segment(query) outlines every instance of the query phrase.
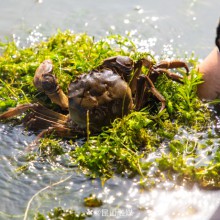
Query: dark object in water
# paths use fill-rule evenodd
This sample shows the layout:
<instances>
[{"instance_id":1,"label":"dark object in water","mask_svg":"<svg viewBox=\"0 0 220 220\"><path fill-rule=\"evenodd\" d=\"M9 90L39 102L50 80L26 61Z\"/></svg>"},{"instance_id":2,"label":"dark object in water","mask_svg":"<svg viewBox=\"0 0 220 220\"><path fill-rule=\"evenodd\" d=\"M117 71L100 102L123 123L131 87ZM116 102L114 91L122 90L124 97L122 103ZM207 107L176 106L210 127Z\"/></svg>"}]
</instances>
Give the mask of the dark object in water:
<instances>
[{"instance_id":1,"label":"dark object in water","mask_svg":"<svg viewBox=\"0 0 220 220\"><path fill-rule=\"evenodd\" d=\"M216 34L216 38L215 43L219 50L220 53L220 21L219 19L219 23L217 27Z\"/></svg>"}]
</instances>

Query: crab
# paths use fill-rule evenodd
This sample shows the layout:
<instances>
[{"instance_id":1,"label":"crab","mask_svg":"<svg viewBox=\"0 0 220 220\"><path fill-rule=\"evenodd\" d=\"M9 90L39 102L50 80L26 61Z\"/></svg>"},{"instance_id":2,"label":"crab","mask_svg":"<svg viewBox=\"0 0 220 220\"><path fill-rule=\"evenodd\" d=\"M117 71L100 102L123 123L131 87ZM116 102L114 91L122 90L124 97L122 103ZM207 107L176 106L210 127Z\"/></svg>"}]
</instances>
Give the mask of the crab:
<instances>
[{"instance_id":1,"label":"crab","mask_svg":"<svg viewBox=\"0 0 220 220\"><path fill-rule=\"evenodd\" d=\"M69 84L67 97L61 88L53 72L53 65L51 60L46 60L40 64L35 73L33 83L38 90L44 92L51 100L62 108L69 111L68 116L49 109L38 103L24 104L11 109L0 115L0 120L9 119L27 111L29 113L23 118L24 123L28 128L41 131L37 137L41 137L47 134L54 133L58 136L63 137L72 137L81 134L85 134L88 130L92 132L100 132L103 126L108 126L117 118L121 118L132 110L139 110L146 105L146 98L149 91L161 102L161 106L160 111L164 110L166 101L164 97L158 92L153 83L159 75L164 73L170 78L178 82L182 82L182 76L171 72L169 69L176 68L185 68L187 74L189 70L186 63L178 60L169 61L162 61L157 64L146 58L143 58L135 62L130 58L126 56L116 56L105 59L102 64L95 69L86 74L86 73L79 76ZM148 74L142 74L142 67L148 68Z\"/></svg>"}]
</instances>

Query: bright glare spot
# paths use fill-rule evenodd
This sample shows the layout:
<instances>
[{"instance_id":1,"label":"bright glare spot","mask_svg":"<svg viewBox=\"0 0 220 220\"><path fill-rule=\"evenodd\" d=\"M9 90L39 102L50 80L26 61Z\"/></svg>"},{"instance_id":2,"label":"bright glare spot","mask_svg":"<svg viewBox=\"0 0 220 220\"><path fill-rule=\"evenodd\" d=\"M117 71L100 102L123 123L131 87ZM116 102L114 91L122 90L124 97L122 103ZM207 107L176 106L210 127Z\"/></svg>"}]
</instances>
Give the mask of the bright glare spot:
<instances>
[{"instance_id":1,"label":"bright glare spot","mask_svg":"<svg viewBox=\"0 0 220 220\"><path fill-rule=\"evenodd\" d=\"M110 189L106 187L104 189L104 194L108 194L110 191Z\"/></svg>"},{"instance_id":2,"label":"bright glare spot","mask_svg":"<svg viewBox=\"0 0 220 220\"><path fill-rule=\"evenodd\" d=\"M152 21L156 21L160 18L155 16L154 16L152 17L151 18Z\"/></svg>"},{"instance_id":3,"label":"bright glare spot","mask_svg":"<svg viewBox=\"0 0 220 220\"><path fill-rule=\"evenodd\" d=\"M127 203L126 208L132 208L132 205L128 204Z\"/></svg>"},{"instance_id":4,"label":"bright glare spot","mask_svg":"<svg viewBox=\"0 0 220 220\"><path fill-rule=\"evenodd\" d=\"M13 40L15 43L18 48L21 42L20 39L20 37L15 35L16 34L11 35L13 36Z\"/></svg>"},{"instance_id":5,"label":"bright glare spot","mask_svg":"<svg viewBox=\"0 0 220 220\"><path fill-rule=\"evenodd\" d=\"M142 204L146 204L148 200L149 199L145 196L141 196L139 199L139 203Z\"/></svg>"},{"instance_id":6,"label":"bright glare spot","mask_svg":"<svg viewBox=\"0 0 220 220\"><path fill-rule=\"evenodd\" d=\"M137 29L133 29L135 30L131 30L128 34L130 35L128 36L135 36L133 35L137 34L138 30L137 32Z\"/></svg>"},{"instance_id":7,"label":"bright glare spot","mask_svg":"<svg viewBox=\"0 0 220 220\"><path fill-rule=\"evenodd\" d=\"M192 20L194 21L198 18L195 17L193 17Z\"/></svg>"},{"instance_id":8,"label":"bright glare spot","mask_svg":"<svg viewBox=\"0 0 220 220\"><path fill-rule=\"evenodd\" d=\"M142 9L141 9L137 11L139 12L137 13L141 14L145 11Z\"/></svg>"},{"instance_id":9,"label":"bright glare spot","mask_svg":"<svg viewBox=\"0 0 220 220\"><path fill-rule=\"evenodd\" d=\"M140 10L141 9L140 5L136 5L138 6L135 6L135 10Z\"/></svg>"},{"instance_id":10,"label":"bright glare spot","mask_svg":"<svg viewBox=\"0 0 220 220\"><path fill-rule=\"evenodd\" d=\"M39 174L37 175L39 180L42 180L42 176Z\"/></svg>"},{"instance_id":11,"label":"bright glare spot","mask_svg":"<svg viewBox=\"0 0 220 220\"><path fill-rule=\"evenodd\" d=\"M115 195L120 196L123 194L120 192L119 192Z\"/></svg>"},{"instance_id":12,"label":"bright glare spot","mask_svg":"<svg viewBox=\"0 0 220 220\"><path fill-rule=\"evenodd\" d=\"M40 24L38 25L33 29L29 35L26 40L27 40L27 44L31 46L32 46L41 41L45 41L46 40L46 36L45 38L42 33L39 32L39 28L40 29L42 25ZM16 42L16 45L19 41L19 39L15 39L14 37L14 41Z\"/></svg>"},{"instance_id":13,"label":"bright glare spot","mask_svg":"<svg viewBox=\"0 0 220 220\"><path fill-rule=\"evenodd\" d=\"M129 19L124 19L124 23L127 24L131 23L130 22Z\"/></svg>"},{"instance_id":14,"label":"bright glare spot","mask_svg":"<svg viewBox=\"0 0 220 220\"><path fill-rule=\"evenodd\" d=\"M135 197L136 194L137 196L138 190L137 188L131 188L129 191L130 198L131 197Z\"/></svg>"},{"instance_id":15,"label":"bright glare spot","mask_svg":"<svg viewBox=\"0 0 220 220\"><path fill-rule=\"evenodd\" d=\"M105 200L106 203L111 204L114 202L115 198L114 196L110 196L107 200Z\"/></svg>"},{"instance_id":16,"label":"bright glare spot","mask_svg":"<svg viewBox=\"0 0 220 220\"><path fill-rule=\"evenodd\" d=\"M168 55L173 55L173 48L171 44L168 44L163 46L163 51L162 51L166 57L167 54Z\"/></svg>"},{"instance_id":17,"label":"bright glare spot","mask_svg":"<svg viewBox=\"0 0 220 220\"><path fill-rule=\"evenodd\" d=\"M97 196L97 198L101 199L103 196L102 192L101 194L100 192Z\"/></svg>"},{"instance_id":18,"label":"bright glare spot","mask_svg":"<svg viewBox=\"0 0 220 220\"><path fill-rule=\"evenodd\" d=\"M88 22L87 22L84 24L86 28L88 26Z\"/></svg>"},{"instance_id":19,"label":"bright glare spot","mask_svg":"<svg viewBox=\"0 0 220 220\"><path fill-rule=\"evenodd\" d=\"M112 25L109 27L113 30L115 30L115 26L113 25Z\"/></svg>"}]
</instances>

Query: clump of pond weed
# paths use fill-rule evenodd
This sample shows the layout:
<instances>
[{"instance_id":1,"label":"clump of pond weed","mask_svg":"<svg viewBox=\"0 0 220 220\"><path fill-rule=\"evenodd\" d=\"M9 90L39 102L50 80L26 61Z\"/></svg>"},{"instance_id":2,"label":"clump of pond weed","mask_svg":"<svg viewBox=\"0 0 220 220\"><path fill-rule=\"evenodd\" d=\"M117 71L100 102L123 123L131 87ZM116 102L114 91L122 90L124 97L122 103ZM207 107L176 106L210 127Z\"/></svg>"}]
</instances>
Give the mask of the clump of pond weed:
<instances>
[{"instance_id":1,"label":"clump of pond weed","mask_svg":"<svg viewBox=\"0 0 220 220\"><path fill-rule=\"evenodd\" d=\"M101 199L97 198L98 197L94 194L90 194L89 196L84 198L84 206L89 207L99 207L103 205L103 203Z\"/></svg>"},{"instance_id":2,"label":"clump of pond weed","mask_svg":"<svg viewBox=\"0 0 220 220\"><path fill-rule=\"evenodd\" d=\"M75 210L71 209L64 209L60 207L56 207L50 212L48 212L46 216L43 214L39 212L35 214L34 220L44 220L48 219L53 220L82 220L86 219L86 217L90 216L85 213L80 213L78 214Z\"/></svg>"},{"instance_id":3,"label":"clump of pond weed","mask_svg":"<svg viewBox=\"0 0 220 220\"><path fill-rule=\"evenodd\" d=\"M166 176L166 180L174 181L174 178L177 183L182 184L189 187L196 183L202 188L209 189L216 189L220 187L220 179L219 175L220 167L219 158L219 154L215 153L214 159L210 160L205 159L204 156L200 156L200 154L203 155L204 145L203 146L198 142L190 141L186 139L181 140L173 140L169 143L169 147L170 151L166 153L162 152L161 157L156 158L156 165L161 172ZM207 144L205 148L206 150L209 146Z\"/></svg>"},{"instance_id":4,"label":"clump of pond weed","mask_svg":"<svg viewBox=\"0 0 220 220\"><path fill-rule=\"evenodd\" d=\"M134 112L126 116L121 119L116 119L113 123L111 128L106 128L100 135L91 137L82 147L77 147L71 154L72 156L81 167L85 169L93 175L102 177L106 178L110 178L114 173L118 173L122 174L126 171L130 174L138 173L141 175L140 159L145 153L155 151L156 143L160 144L157 139L148 128L150 128L151 121L148 117L148 114L145 112Z\"/></svg>"},{"instance_id":5,"label":"clump of pond weed","mask_svg":"<svg viewBox=\"0 0 220 220\"><path fill-rule=\"evenodd\" d=\"M60 155L69 153L69 164L77 164L82 171L94 177L101 177L104 181L115 174L120 174L126 176L140 175L143 181L148 179L151 168L156 166L157 172L163 173L169 179L177 175L179 179L197 182L202 186L219 186L219 153L206 165L195 166L199 152L195 151L189 154L184 151L192 141L179 141L177 137L181 135L181 130L185 129L189 132L203 130L210 122L209 110L198 98L196 94L197 85L202 82L201 75L196 71L197 60L188 57L187 62L191 64L190 77L177 68L176 72L184 74L183 83L178 83L171 80L164 75L159 76L154 85L166 100L166 109L159 113L160 103L155 97L151 98L147 107L139 112L134 111L121 119L117 119L113 122L111 127L103 128L102 132L95 136L88 136L88 140L71 151L65 151L57 140L52 138L42 140L39 149L39 156L53 159ZM6 108L15 106L19 104L37 101L49 107L59 109L48 100L47 96L35 89L32 82L35 70L44 59L52 59L54 66L54 72L62 88L67 92L67 86L78 75L96 68L106 58L117 55L125 55L137 60L146 56L155 61L154 57L147 53L141 53L131 39L118 35L112 35L98 41L86 34L74 34L70 31L59 32L45 41L30 47L20 48L13 42L2 44L3 52L0 58L0 111L4 111ZM158 156L153 160L148 159L153 152ZM148 71L143 68L146 75Z\"/></svg>"}]
</instances>

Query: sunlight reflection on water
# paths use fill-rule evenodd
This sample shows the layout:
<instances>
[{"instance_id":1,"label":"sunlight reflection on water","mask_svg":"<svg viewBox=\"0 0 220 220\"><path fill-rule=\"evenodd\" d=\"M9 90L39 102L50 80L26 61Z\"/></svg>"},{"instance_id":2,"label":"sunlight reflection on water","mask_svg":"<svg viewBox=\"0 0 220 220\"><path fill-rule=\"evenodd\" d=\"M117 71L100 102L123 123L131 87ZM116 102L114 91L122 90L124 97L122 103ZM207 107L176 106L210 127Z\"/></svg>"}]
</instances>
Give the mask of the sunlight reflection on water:
<instances>
[{"instance_id":1,"label":"sunlight reflection on water","mask_svg":"<svg viewBox=\"0 0 220 220\"><path fill-rule=\"evenodd\" d=\"M96 194L104 203L97 213L90 219L103 219L101 210L111 210L118 209L132 211L133 215L131 219L193 219L197 220L204 216L208 219L220 203L219 191L207 191L201 190L196 187L189 190L182 186L177 186L170 182L166 182L161 185L159 182L155 189L148 191L140 190L137 178L132 179L128 179L116 176L107 181L104 187L101 186L101 182L97 179L92 180L87 178L82 174L74 173L74 169L57 164L52 165L45 161L35 161L30 165L29 172L20 174L15 172L17 165L24 165L25 161L22 157L23 150L26 145L24 141L31 142L35 137L34 135L30 136L22 135L24 127L20 126L11 127L7 125L0 124L1 153L0 164L1 169L0 180L1 187L0 194L4 199L4 203L0 203L0 210L4 210L11 214L21 214L27 203L34 194L51 184L66 178L69 175L73 176L67 181L47 190L35 198L31 205L31 209L36 206L42 211L47 210L55 206L60 206L64 208L73 208L77 211L84 211L88 210L83 206L83 198L92 194ZM10 209L13 205L13 210Z\"/></svg>"}]
</instances>

